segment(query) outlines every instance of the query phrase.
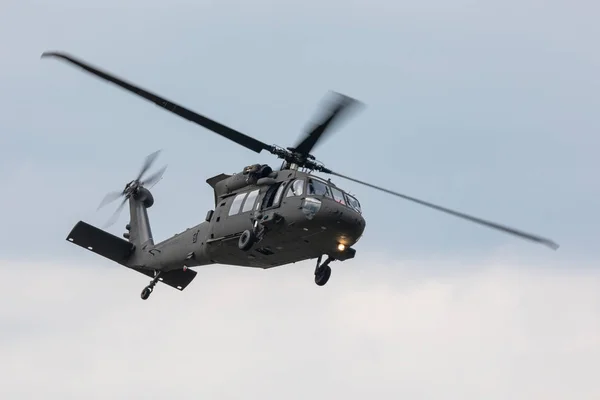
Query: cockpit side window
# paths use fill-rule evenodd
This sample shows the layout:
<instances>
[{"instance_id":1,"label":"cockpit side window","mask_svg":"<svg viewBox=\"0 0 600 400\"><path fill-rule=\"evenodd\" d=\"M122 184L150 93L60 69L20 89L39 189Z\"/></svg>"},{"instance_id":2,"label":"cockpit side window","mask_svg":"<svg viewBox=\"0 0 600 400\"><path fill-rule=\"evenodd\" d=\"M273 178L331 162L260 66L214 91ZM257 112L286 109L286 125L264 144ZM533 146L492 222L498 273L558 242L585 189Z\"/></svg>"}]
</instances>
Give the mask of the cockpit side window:
<instances>
[{"instance_id":1,"label":"cockpit side window","mask_svg":"<svg viewBox=\"0 0 600 400\"><path fill-rule=\"evenodd\" d=\"M347 203L349 206L355 210L360 213L362 212L360 204L358 200L352 196L346 193Z\"/></svg>"},{"instance_id":2,"label":"cockpit side window","mask_svg":"<svg viewBox=\"0 0 600 400\"><path fill-rule=\"evenodd\" d=\"M314 179L310 179L308 185L308 194L312 195L332 197L330 190L327 184L318 180Z\"/></svg>"},{"instance_id":3,"label":"cockpit side window","mask_svg":"<svg viewBox=\"0 0 600 400\"><path fill-rule=\"evenodd\" d=\"M339 203L346 205L346 202L344 198L344 193L340 190L334 187L331 187L331 189L333 196L334 200Z\"/></svg>"},{"instance_id":4,"label":"cockpit side window","mask_svg":"<svg viewBox=\"0 0 600 400\"><path fill-rule=\"evenodd\" d=\"M286 197L295 196L300 196L303 194L304 184L304 180L295 180L290 187L286 195Z\"/></svg>"}]
</instances>

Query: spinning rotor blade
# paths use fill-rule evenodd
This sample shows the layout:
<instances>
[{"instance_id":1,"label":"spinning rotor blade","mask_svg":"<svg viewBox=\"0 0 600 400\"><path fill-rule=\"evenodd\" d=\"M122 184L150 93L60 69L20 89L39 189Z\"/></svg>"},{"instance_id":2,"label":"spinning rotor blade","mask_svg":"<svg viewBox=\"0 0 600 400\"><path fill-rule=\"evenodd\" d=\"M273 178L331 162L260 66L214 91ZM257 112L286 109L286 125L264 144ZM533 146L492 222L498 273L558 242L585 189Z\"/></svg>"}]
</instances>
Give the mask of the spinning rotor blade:
<instances>
[{"instance_id":1,"label":"spinning rotor blade","mask_svg":"<svg viewBox=\"0 0 600 400\"><path fill-rule=\"evenodd\" d=\"M162 150L159 150L147 156L141 169L136 180L139 182L143 175L147 172L154 162ZM103 207L112 202L125 195L125 191L115 191L107 194L98 206L98 210ZM142 185L146 184L148 182L152 183L160 179L166 167L165 167L149 177Z\"/></svg>"},{"instance_id":2,"label":"spinning rotor blade","mask_svg":"<svg viewBox=\"0 0 600 400\"><path fill-rule=\"evenodd\" d=\"M123 200L107 222L103 227L105 229L113 225L118 219L127 201L127 198L124 198Z\"/></svg>"},{"instance_id":3,"label":"spinning rotor blade","mask_svg":"<svg viewBox=\"0 0 600 400\"><path fill-rule=\"evenodd\" d=\"M118 199L124 195L123 191L114 191L116 192L111 192L106 195L98 207L98 210L103 207L112 202Z\"/></svg>"},{"instance_id":4,"label":"spinning rotor blade","mask_svg":"<svg viewBox=\"0 0 600 400\"><path fill-rule=\"evenodd\" d=\"M146 157L146 158L138 176L135 180L139 182L144 174L146 173L155 161L159 154L160 154L161 150L157 150Z\"/></svg>"},{"instance_id":5,"label":"spinning rotor blade","mask_svg":"<svg viewBox=\"0 0 600 400\"><path fill-rule=\"evenodd\" d=\"M108 228L116 222L125 205L131 194L132 187L136 188L138 184L142 186L155 184L161 179L167 167L166 166L149 176L144 181L140 181L145 173L148 171L162 150L159 150L147 156L137 178L128 184L124 190L120 191L111 192L106 195L100 204L98 208L99 209L123 196L122 201L107 223L103 228Z\"/></svg>"},{"instance_id":6,"label":"spinning rotor blade","mask_svg":"<svg viewBox=\"0 0 600 400\"><path fill-rule=\"evenodd\" d=\"M518 237L539 243L547 246L555 250L560 246L549 239L544 238L515 229L459 212L430 203L402 194L380 187L328 170L327 172L331 174L387 193L411 201L455 216L464 219L498 230L514 235Z\"/></svg>"},{"instance_id":7,"label":"spinning rotor blade","mask_svg":"<svg viewBox=\"0 0 600 400\"><path fill-rule=\"evenodd\" d=\"M44 52L41 58L52 57L62 59L75 65L99 77L115 84L126 90L155 103L156 105L165 109L218 134L255 152L259 153L263 150L271 151L272 147L260 141L194 112L177 104L123 80L107 72L98 69L65 53L59 52Z\"/></svg>"},{"instance_id":8,"label":"spinning rotor blade","mask_svg":"<svg viewBox=\"0 0 600 400\"><path fill-rule=\"evenodd\" d=\"M331 94L337 98L331 104L329 112L322 118L320 123L314 124L313 128L298 144L294 149L296 152L307 155L311 153L311 152L323 135L330 130L332 125L335 121L340 119L343 115L348 113L353 106L363 105L357 100L337 92L331 92Z\"/></svg>"},{"instance_id":9,"label":"spinning rotor blade","mask_svg":"<svg viewBox=\"0 0 600 400\"><path fill-rule=\"evenodd\" d=\"M163 168L151 175L147 178L144 181L140 182L142 186L146 187L147 186L151 186L159 181L162 177L168 166L164 166Z\"/></svg>"}]
</instances>

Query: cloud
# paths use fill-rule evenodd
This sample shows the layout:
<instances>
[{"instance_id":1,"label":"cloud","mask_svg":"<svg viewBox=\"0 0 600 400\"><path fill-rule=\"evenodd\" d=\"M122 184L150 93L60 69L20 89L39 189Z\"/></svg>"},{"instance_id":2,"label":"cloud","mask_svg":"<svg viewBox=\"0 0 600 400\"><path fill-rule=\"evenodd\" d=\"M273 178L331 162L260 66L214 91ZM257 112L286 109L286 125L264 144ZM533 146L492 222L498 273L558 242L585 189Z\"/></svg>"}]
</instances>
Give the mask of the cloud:
<instances>
[{"instance_id":1,"label":"cloud","mask_svg":"<svg viewBox=\"0 0 600 400\"><path fill-rule=\"evenodd\" d=\"M245 397L304 399L308 398L449 399L591 399L600 396L594 373L600 365L600 292L600 273L590 270L568 271L492 263L461 269L447 263L379 260L369 265L358 260L336 265L330 283L321 289L312 282L312 262L265 271L221 266L202 268L196 280L182 293L160 284L147 302L138 298L147 278L90 256L89 260L79 265L0 263L4 273L0 288L5 298L0 308L1 397L14 399L38 397L53 398L201 398L224 399ZM445 264L452 273L440 269Z\"/></svg>"}]
</instances>

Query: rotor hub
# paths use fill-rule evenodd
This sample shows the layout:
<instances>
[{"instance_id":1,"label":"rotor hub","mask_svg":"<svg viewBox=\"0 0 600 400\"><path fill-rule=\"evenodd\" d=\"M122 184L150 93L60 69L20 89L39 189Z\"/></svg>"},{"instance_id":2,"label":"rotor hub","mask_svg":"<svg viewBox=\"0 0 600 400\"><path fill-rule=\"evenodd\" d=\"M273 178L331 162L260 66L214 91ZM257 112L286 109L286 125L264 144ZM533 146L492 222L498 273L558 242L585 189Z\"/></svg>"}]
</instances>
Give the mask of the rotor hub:
<instances>
[{"instance_id":1,"label":"rotor hub","mask_svg":"<svg viewBox=\"0 0 600 400\"><path fill-rule=\"evenodd\" d=\"M296 165L299 167L321 172L328 173L331 171L320 162L315 158L312 154L299 152L293 147L284 148L276 145L272 145L271 152L279 158L284 160L289 165Z\"/></svg>"},{"instance_id":2,"label":"rotor hub","mask_svg":"<svg viewBox=\"0 0 600 400\"><path fill-rule=\"evenodd\" d=\"M129 196L134 195L139 189L141 185L140 185L139 181L135 180L131 181L132 182L127 183L123 192L124 195Z\"/></svg>"}]
</instances>

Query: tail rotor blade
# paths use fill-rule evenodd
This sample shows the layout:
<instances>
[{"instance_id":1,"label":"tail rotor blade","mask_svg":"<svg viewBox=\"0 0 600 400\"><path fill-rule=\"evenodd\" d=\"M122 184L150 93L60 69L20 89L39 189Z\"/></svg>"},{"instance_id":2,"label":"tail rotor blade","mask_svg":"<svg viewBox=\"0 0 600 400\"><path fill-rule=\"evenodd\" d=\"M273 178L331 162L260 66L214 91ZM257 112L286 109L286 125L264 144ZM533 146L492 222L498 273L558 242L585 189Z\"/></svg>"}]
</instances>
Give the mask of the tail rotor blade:
<instances>
[{"instance_id":1,"label":"tail rotor blade","mask_svg":"<svg viewBox=\"0 0 600 400\"><path fill-rule=\"evenodd\" d=\"M107 222L106 223L103 228L105 229L115 224L124 208L125 204L126 206L127 199L128 198L124 198L123 200Z\"/></svg>"},{"instance_id":2,"label":"tail rotor blade","mask_svg":"<svg viewBox=\"0 0 600 400\"><path fill-rule=\"evenodd\" d=\"M98 207L98 210L103 207L112 202L118 199L122 196L123 196L123 192L121 191L114 191L116 192L111 192L106 195Z\"/></svg>"},{"instance_id":3,"label":"tail rotor blade","mask_svg":"<svg viewBox=\"0 0 600 400\"><path fill-rule=\"evenodd\" d=\"M146 158L138 176L135 180L139 182L144 174L146 173L155 161L159 154L160 154L161 150L157 150L146 157Z\"/></svg>"},{"instance_id":4,"label":"tail rotor blade","mask_svg":"<svg viewBox=\"0 0 600 400\"><path fill-rule=\"evenodd\" d=\"M167 168L167 166L165 166L159 170L151 175L143 181L142 180L141 185L146 187L151 186L159 181L162 177Z\"/></svg>"},{"instance_id":5,"label":"tail rotor blade","mask_svg":"<svg viewBox=\"0 0 600 400\"><path fill-rule=\"evenodd\" d=\"M134 194L138 186L151 185L159 181L167 168L167 166L165 166L158 171L152 174L144 181L140 182L140 180L143 176L150 168L162 150L158 150L147 156L136 180L127 185L123 191L116 191L107 194L99 205L98 210L110 203L122 197L124 198L118 207L104 226L105 229L111 226L116 222L126 203L129 197Z\"/></svg>"}]
</instances>

